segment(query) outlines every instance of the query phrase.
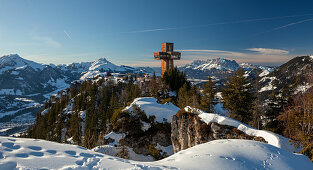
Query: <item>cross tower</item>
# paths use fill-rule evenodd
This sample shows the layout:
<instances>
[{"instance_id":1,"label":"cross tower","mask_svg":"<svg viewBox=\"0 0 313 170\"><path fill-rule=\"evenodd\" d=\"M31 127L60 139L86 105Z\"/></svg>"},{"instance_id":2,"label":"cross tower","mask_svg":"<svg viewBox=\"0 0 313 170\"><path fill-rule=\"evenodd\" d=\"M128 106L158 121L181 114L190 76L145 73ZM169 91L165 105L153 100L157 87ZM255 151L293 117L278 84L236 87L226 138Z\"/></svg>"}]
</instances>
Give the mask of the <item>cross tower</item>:
<instances>
[{"instance_id":1,"label":"cross tower","mask_svg":"<svg viewBox=\"0 0 313 170\"><path fill-rule=\"evenodd\" d=\"M175 52L173 51L174 45L174 43L163 43L161 44L162 52L154 52L154 59L157 60L161 60L161 77L163 77L164 73L170 68L174 68L174 61L172 60L180 60L181 56L181 53L179 52Z\"/></svg>"}]
</instances>

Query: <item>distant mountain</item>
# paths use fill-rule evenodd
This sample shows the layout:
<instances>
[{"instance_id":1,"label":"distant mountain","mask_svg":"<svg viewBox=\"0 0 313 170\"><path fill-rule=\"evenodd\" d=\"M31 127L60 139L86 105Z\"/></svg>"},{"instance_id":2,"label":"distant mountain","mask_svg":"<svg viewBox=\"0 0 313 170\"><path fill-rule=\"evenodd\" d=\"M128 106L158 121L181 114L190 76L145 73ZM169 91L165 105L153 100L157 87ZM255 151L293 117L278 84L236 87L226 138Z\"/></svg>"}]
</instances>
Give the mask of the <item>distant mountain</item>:
<instances>
[{"instance_id":1,"label":"distant mountain","mask_svg":"<svg viewBox=\"0 0 313 170\"><path fill-rule=\"evenodd\" d=\"M11 55L6 55L0 58L0 74L8 70L14 69L19 70L26 69L27 67L31 68L36 71L40 71L43 70L44 66L38 63L21 58L19 55L15 54L9 54Z\"/></svg>"},{"instance_id":2,"label":"distant mountain","mask_svg":"<svg viewBox=\"0 0 313 170\"><path fill-rule=\"evenodd\" d=\"M238 63L234 60L229 60L222 58L218 58L216 59L209 59L205 61L197 60L194 61L190 64L188 64L184 67L189 68L191 68L197 70L215 70L213 69L224 71L233 71L238 69L239 67Z\"/></svg>"},{"instance_id":3,"label":"distant mountain","mask_svg":"<svg viewBox=\"0 0 313 170\"><path fill-rule=\"evenodd\" d=\"M234 60L230 60L222 58L216 58L218 59L199 60L195 60L191 63L181 67L179 67L180 70L185 72L188 77L192 79L207 79L208 76L211 76L213 79L222 81L226 79L235 71L241 68L242 68L246 71L246 75L253 79L258 76L263 76L269 73L274 70L274 67L269 67L254 65L247 63L243 63L239 64Z\"/></svg>"}]
</instances>

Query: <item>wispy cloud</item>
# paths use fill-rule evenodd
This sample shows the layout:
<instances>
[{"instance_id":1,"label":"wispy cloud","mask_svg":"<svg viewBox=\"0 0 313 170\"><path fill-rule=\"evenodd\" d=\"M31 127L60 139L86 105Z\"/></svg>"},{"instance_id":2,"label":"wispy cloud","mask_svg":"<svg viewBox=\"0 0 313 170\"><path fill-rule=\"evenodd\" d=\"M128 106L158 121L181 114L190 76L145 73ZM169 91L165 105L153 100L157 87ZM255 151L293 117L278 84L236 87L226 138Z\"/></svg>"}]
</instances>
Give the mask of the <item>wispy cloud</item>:
<instances>
[{"instance_id":1,"label":"wispy cloud","mask_svg":"<svg viewBox=\"0 0 313 170\"><path fill-rule=\"evenodd\" d=\"M71 41L72 39L68 32L64 30L65 35L66 35Z\"/></svg>"},{"instance_id":2,"label":"wispy cloud","mask_svg":"<svg viewBox=\"0 0 313 170\"><path fill-rule=\"evenodd\" d=\"M232 21L223 22L211 23L199 25L185 26L179 27L163 28L159 28L149 29L139 30L127 32L125 33L139 33L150 32L163 31L181 29L198 28L211 26L220 25L238 24L243 23L255 22L259 21L276 20L281 19L298 17L305 16L312 16L313 14L305 14L301 15L292 15L275 17L261 18L248 19ZM303 21L301 22L307 22L305 21L307 20Z\"/></svg>"},{"instance_id":3,"label":"wispy cloud","mask_svg":"<svg viewBox=\"0 0 313 170\"><path fill-rule=\"evenodd\" d=\"M169 30L178 29L176 28L157 28L155 29L151 29L141 30L126 32L129 33L138 33L149 32L162 31Z\"/></svg>"},{"instance_id":4,"label":"wispy cloud","mask_svg":"<svg viewBox=\"0 0 313 170\"><path fill-rule=\"evenodd\" d=\"M251 51L258 52L258 53L267 55L270 54L289 54L289 51L280 49L276 49L264 48L250 48L245 50Z\"/></svg>"},{"instance_id":5,"label":"wispy cloud","mask_svg":"<svg viewBox=\"0 0 313 170\"><path fill-rule=\"evenodd\" d=\"M306 22L311 21L313 20L313 18L309 18L311 19L307 19L296 22L291 23L278 27L275 28L271 31L273 31L285 28L289 27L293 25L295 25Z\"/></svg>"},{"instance_id":6,"label":"wispy cloud","mask_svg":"<svg viewBox=\"0 0 313 170\"><path fill-rule=\"evenodd\" d=\"M36 40L40 41L44 44L48 45L52 47L59 48L61 47L61 44L57 41L55 40L51 37L45 36L41 36L36 34L31 37L35 40Z\"/></svg>"}]
</instances>

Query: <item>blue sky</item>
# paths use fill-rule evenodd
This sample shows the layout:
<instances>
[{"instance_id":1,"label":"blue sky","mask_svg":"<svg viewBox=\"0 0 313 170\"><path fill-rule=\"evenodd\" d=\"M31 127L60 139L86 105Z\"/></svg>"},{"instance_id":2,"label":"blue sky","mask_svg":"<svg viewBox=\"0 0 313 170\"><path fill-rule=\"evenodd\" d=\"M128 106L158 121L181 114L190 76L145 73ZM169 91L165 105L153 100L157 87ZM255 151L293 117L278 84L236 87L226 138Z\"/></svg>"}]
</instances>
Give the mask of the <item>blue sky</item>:
<instances>
[{"instance_id":1,"label":"blue sky","mask_svg":"<svg viewBox=\"0 0 313 170\"><path fill-rule=\"evenodd\" d=\"M53 63L58 64L85 61L91 61L104 57L116 64L122 64L136 66L160 66L160 61L153 61L153 52L160 51L162 42L175 42L175 49L182 51L182 60L175 63L179 65L190 62L195 59L203 59L221 57L237 60L239 62L247 62L266 65L276 65L287 61L295 56L313 54L313 1L263 0L192 0L188 1L176 0L88 0L50 0L0 0L0 55L16 53L25 58L42 63Z\"/></svg>"}]
</instances>

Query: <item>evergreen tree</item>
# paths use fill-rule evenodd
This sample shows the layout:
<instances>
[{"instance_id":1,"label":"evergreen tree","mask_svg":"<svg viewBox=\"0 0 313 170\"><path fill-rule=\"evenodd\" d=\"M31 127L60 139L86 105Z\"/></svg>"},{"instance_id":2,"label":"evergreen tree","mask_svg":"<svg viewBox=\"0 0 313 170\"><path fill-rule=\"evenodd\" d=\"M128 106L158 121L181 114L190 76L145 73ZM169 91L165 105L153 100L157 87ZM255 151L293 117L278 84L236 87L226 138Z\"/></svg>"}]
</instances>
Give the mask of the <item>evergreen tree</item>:
<instances>
[{"instance_id":1,"label":"evergreen tree","mask_svg":"<svg viewBox=\"0 0 313 170\"><path fill-rule=\"evenodd\" d=\"M240 70L236 71L234 76L230 78L226 84L225 83L225 87L222 92L222 96L224 101L224 107L230 112L230 116L233 118L245 123L248 123L252 118L252 111L254 99L253 93L251 91L251 86L248 82L247 78L244 76L244 72L241 68Z\"/></svg>"},{"instance_id":2,"label":"evergreen tree","mask_svg":"<svg viewBox=\"0 0 313 170\"><path fill-rule=\"evenodd\" d=\"M187 84L186 83L179 89L178 96L177 105L179 108L183 108L187 106L189 102L188 103L189 98L188 91L189 88Z\"/></svg>"},{"instance_id":3,"label":"evergreen tree","mask_svg":"<svg viewBox=\"0 0 313 170\"><path fill-rule=\"evenodd\" d=\"M281 95L277 94L273 92L273 93L269 95L269 103L268 101L266 112L265 110L266 123L264 127L264 129L275 132L276 133L282 134L282 130L280 126L280 122L277 119L277 117L283 109L284 105L284 101Z\"/></svg>"},{"instance_id":4,"label":"evergreen tree","mask_svg":"<svg viewBox=\"0 0 313 170\"><path fill-rule=\"evenodd\" d=\"M158 96L157 91L158 93L157 81L156 76L154 71L152 78L151 76L151 80L149 84L149 85L151 89L151 96L157 98Z\"/></svg>"},{"instance_id":5,"label":"evergreen tree","mask_svg":"<svg viewBox=\"0 0 313 170\"><path fill-rule=\"evenodd\" d=\"M216 98L215 97L216 93L215 84L212 80L211 77L208 77L208 79L207 83L204 84L203 89L201 101L201 106L200 108L205 111L210 113L214 112L214 106L217 102Z\"/></svg>"},{"instance_id":6,"label":"evergreen tree","mask_svg":"<svg viewBox=\"0 0 313 170\"><path fill-rule=\"evenodd\" d=\"M170 90L177 92L186 82L190 87L189 81L188 83L185 73L181 72L175 67L176 68L171 68L165 72L162 79L165 84L169 86Z\"/></svg>"}]
</instances>

